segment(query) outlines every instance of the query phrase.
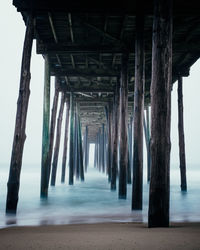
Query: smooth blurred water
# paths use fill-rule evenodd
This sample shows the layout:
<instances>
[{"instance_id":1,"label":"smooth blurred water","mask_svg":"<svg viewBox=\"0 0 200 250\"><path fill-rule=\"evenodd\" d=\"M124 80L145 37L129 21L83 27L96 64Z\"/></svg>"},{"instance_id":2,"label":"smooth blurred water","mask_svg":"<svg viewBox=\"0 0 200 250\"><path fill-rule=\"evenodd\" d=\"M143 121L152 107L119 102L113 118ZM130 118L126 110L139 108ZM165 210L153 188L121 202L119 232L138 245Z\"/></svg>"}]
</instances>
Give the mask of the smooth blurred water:
<instances>
[{"instance_id":1,"label":"smooth blurred water","mask_svg":"<svg viewBox=\"0 0 200 250\"><path fill-rule=\"evenodd\" d=\"M93 168L89 168L88 172L85 176L85 182L75 181L74 185L70 186L66 184L60 184L60 173L58 173L56 187L50 187L48 200L40 200L40 166L23 166L21 177L21 181L17 214L16 217L5 217L6 186L8 175L8 166L1 165L0 168L0 227L12 225L29 225L52 224L92 223L97 222L147 222L148 202L148 185L146 181L146 175L144 175L143 200L143 211L131 211L131 196L132 186L128 184L127 196L127 200L118 200L118 192L110 191L110 186L105 175ZM200 172L197 168L189 166L187 171L188 185L188 192L184 193L180 191L180 184L179 169L171 169L171 187L170 210L170 221L200 221ZM66 176L66 181L68 180L68 176Z\"/></svg>"}]
</instances>

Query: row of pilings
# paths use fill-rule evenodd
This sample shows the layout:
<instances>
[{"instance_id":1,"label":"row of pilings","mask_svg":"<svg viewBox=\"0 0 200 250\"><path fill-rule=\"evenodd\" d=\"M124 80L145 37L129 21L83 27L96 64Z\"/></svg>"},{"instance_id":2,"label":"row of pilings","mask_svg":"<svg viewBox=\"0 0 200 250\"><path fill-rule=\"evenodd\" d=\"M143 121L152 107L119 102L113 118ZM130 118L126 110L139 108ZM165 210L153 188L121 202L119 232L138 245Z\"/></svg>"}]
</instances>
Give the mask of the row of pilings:
<instances>
[{"instance_id":1,"label":"row of pilings","mask_svg":"<svg viewBox=\"0 0 200 250\"><path fill-rule=\"evenodd\" d=\"M169 186L170 152L171 146L170 137L172 70L172 0L154 0L154 7L152 46L152 70L151 93L151 134L149 130L148 109L145 121L144 116L145 49L144 42L144 15L141 8L136 17L135 52L135 76L133 121L129 124L134 129L128 129L128 84L127 77L129 56L126 49L122 55L121 76L117 84L113 102L109 102L106 111L107 120L106 133L104 138L105 126L99 130L96 141L95 158L95 165L107 172L112 191L116 189L116 181L117 175L119 182L119 198L126 199L127 183L132 182L133 191L132 204L132 209L142 209L143 143L143 128L144 126L148 157L148 179L150 179L149 206L148 223L149 227L169 226L169 198L170 190ZM89 150L88 131L87 126L84 141L84 159L83 152L80 119L77 105L74 101L73 92L68 98L63 92L61 99L57 122L57 129L55 134L55 129L59 90L55 84L56 89L50 122L50 79L48 55L45 55L45 74L43 120L42 149L41 197L48 197L48 184L55 185L63 111L66 104L66 114L65 137L61 181L65 182L65 172L68 135L67 130L70 129L69 148L69 185L73 184L74 176L84 180L84 166L87 171ZM34 28L33 14L29 14L27 20L27 27L25 36L21 72L19 97L18 98L16 120L10 168L6 209L7 213L16 213L17 207L24 143L26 138L25 129L30 90L30 65ZM180 74L178 83L179 107L179 139L180 149L181 185L182 190L186 190L185 160L183 124L182 83L182 79ZM133 172L131 181L131 170L133 166ZM54 140L56 145L53 150ZM70 122L69 119L69 109L70 111Z\"/></svg>"}]
</instances>

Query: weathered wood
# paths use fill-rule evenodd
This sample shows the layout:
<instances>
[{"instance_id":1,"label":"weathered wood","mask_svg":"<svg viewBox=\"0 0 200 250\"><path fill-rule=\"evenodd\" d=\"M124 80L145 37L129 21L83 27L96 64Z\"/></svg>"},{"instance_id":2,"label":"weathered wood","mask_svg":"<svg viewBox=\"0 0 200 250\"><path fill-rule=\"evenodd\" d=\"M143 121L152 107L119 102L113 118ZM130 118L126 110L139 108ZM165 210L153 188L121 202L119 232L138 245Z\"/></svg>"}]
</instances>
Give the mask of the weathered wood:
<instances>
[{"instance_id":1,"label":"weathered wood","mask_svg":"<svg viewBox=\"0 0 200 250\"><path fill-rule=\"evenodd\" d=\"M43 109L43 123L42 142L42 159L41 182L41 197L44 198L48 196L49 173L48 170L47 162L48 158L49 140L49 129L50 109L50 76L49 65L48 56L45 57L45 63L44 86L44 90Z\"/></svg>"},{"instance_id":2,"label":"weathered wood","mask_svg":"<svg viewBox=\"0 0 200 250\"><path fill-rule=\"evenodd\" d=\"M20 177L22 162L24 144L26 137L25 131L28 106L30 91L29 86L30 88L30 82L31 76L30 71L30 67L32 48L34 27L33 26L33 18L30 13L27 19L27 25L24 43L23 51L21 68L20 85L17 105L17 109L15 127L14 137L13 142L11 159L9 177L7 185L8 190L7 192L6 213L11 213L15 214L17 209L18 197L19 188L20 182Z\"/></svg>"},{"instance_id":3,"label":"weathered wood","mask_svg":"<svg viewBox=\"0 0 200 250\"><path fill-rule=\"evenodd\" d=\"M150 179L151 165L151 159L150 144L151 137L150 134L150 126L149 111L149 106L147 106L146 109L146 117L147 123L146 121L147 129L147 135L148 141L147 156L147 180L149 183Z\"/></svg>"},{"instance_id":4,"label":"weathered wood","mask_svg":"<svg viewBox=\"0 0 200 250\"><path fill-rule=\"evenodd\" d=\"M102 167L102 137L101 128L99 128L99 171L101 171Z\"/></svg>"},{"instance_id":5,"label":"weathered wood","mask_svg":"<svg viewBox=\"0 0 200 250\"><path fill-rule=\"evenodd\" d=\"M144 127L145 141L146 145L147 157L147 181L148 183L150 181L149 176L150 178L150 168L149 164L150 156L150 141L148 135L148 128L145 116L144 114L143 123Z\"/></svg>"},{"instance_id":6,"label":"weathered wood","mask_svg":"<svg viewBox=\"0 0 200 250\"><path fill-rule=\"evenodd\" d=\"M79 144L79 150L80 158L79 156L80 162L80 175L81 181L84 181L84 170L83 157L82 142L82 138L81 127L80 116L78 116L78 130L79 134L78 132Z\"/></svg>"},{"instance_id":7,"label":"weathered wood","mask_svg":"<svg viewBox=\"0 0 200 250\"><path fill-rule=\"evenodd\" d=\"M55 186L56 179L57 167L59 153L60 147L61 130L62 122L63 113L65 101L65 95L66 94L62 93L61 103L60 104L60 108L57 120L57 126L56 139L54 149L54 153L52 167L51 182L51 186Z\"/></svg>"},{"instance_id":8,"label":"weathered wood","mask_svg":"<svg viewBox=\"0 0 200 250\"><path fill-rule=\"evenodd\" d=\"M131 145L130 147L131 141L131 130L130 132L131 128L131 126L129 123L128 128L128 159L127 174L127 184L131 184L131 153L130 149Z\"/></svg>"},{"instance_id":9,"label":"weathered wood","mask_svg":"<svg viewBox=\"0 0 200 250\"><path fill-rule=\"evenodd\" d=\"M111 172L111 190L116 190L116 180L117 176L118 160L118 155L119 137L119 118L120 112L119 108L120 88L120 83L119 78L116 85L115 96L114 114L114 124L112 124L116 127L114 128L113 141L113 147Z\"/></svg>"},{"instance_id":10,"label":"weathered wood","mask_svg":"<svg viewBox=\"0 0 200 250\"><path fill-rule=\"evenodd\" d=\"M74 139L74 106L73 93L70 93L70 134L69 151L69 185L73 185L74 166L74 144L73 146Z\"/></svg>"},{"instance_id":11,"label":"weathered wood","mask_svg":"<svg viewBox=\"0 0 200 250\"><path fill-rule=\"evenodd\" d=\"M97 149L97 144L95 140L94 156L94 168L98 167L96 166L97 164L96 160L97 156L97 151L96 153Z\"/></svg>"},{"instance_id":12,"label":"weathered wood","mask_svg":"<svg viewBox=\"0 0 200 250\"><path fill-rule=\"evenodd\" d=\"M55 90L53 103L51 115L50 130L49 146L47 158L48 177L48 184L49 182L50 175L51 169L51 165L53 149L54 137L56 121L57 108L58 102L59 91L58 86L58 80L59 79L55 78Z\"/></svg>"},{"instance_id":13,"label":"weathered wood","mask_svg":"<svg viewBox=\"0 0 200 250\"><path fill-rule=\"evenodd\" d=\"M134 128L133 159L133 163L134 167L133 172L132 200L132 210L142 210L142 204L143 182L143 121L144 99L144 69L145 65L144 58L144 15L139 13L136 17L136 28L135 51L135 80L134 103Z\"/></svg>"},{"instance_id":14,"label":"weathered wood","mask_svg":"<svg viewBox=\"0 0 200 250\"><path fill-rule=\"evenodd\" d=\"M127 76L128 66L128 54L123 54L122 57L121 79L120 84L120 149L119 170L119 193L118 195L120 199L126 199L127 193L127 176L128 156L128 115L127 111L128 109L128 83L127 79L128 75Z\"/></svg>"},{"instance_id":15,"label":"weathered wood","mask_svg":"<svg viewBox=\"0 0 200 250\"><path fill-rule=\"evenodd\" d=\"M62 183L66 182L65 181L66 164L67 157L67 153L68 137L69 121L69 101L70 100L66 99L66 112L65 116L66 114L65 126L64 143L63 151L62 164L61 182Z\"/></svg>"},{"instance_id":16,"label":"weathered wood","mask_svg":"<svg viewBox=\"0 0 200 250\"><path fill-rule=\"evenodd\" d=\"M171 93L172 73L171 75L172 67L172 0L155 0L154 3L153 35L152 44L152 71L151 94L151 169L150 192L149 204L148 223L148 227L169 227L169 170L170 162L170 151L171 147L170 136L171 110Z\"/></svg>"},{"instance_id":17,"label":"weathered wood","mask_svg":"<svg viewBox=\"0 0 200 250\"><path fill-rule=\"evenodd\" d=\"M108 161L107 168L108 180L110 183L111 179L111 174L112 158L112 104L113 103L109 102L108 107L108 115L107 124L108 122L107 126L108 144L107 148L108 152Z\"/></svg>"},{"instance_id":18,"label":"weathered wood","mask_svg":"<svg viewBox=\"0 0 200 250\"><path fill-rule=\"evenodd\" d=\"M102 172L105 172L105 150L104 152L105 144L104 146L105 142L105 126L106 125L102 124Z\"/></svg>"},{"instance_id":19,"label":"weathered wood","mask_svg":"<svg viewBox=\"0 0 200 250\"><path fill-rule=\"evenodd\" d=\"M187 191L187 187L186 172L186 168L185 149L185 145L184 132L184 128L183 109L183 102L182 83L182 78L183 77L179 76L178 81L178 90L177 88L178 96L178 122L179 140L179 152L180 166L181 184L181 190L183 191Z\"/></svg>"},{"instance_id":20,"label":"weathered wood","mask_svg":"<svg viewBox=\"0 0 200 250\"><path fill-rule=\"evenodd\" d=\"M85 131L85 147L84 145L85 149L85 172L87 172L88 164L88 126L86 126Z\"/></svg>"},{"instance_id":21,"label":"weathered wood","mask_svg":"<svg viewBox=\"0 0 200 250\"><path fill-rule=\"evenodd\" d=\"M75 118L74 135L75 135L74 138L74 167L76 178L77 179L79 179L80 174L80 170L79 166L80 168L79 162L80 164L79 153L78 136L78 115L77 104L76 102L75 111Z\"/></svg>"}]
</instances>

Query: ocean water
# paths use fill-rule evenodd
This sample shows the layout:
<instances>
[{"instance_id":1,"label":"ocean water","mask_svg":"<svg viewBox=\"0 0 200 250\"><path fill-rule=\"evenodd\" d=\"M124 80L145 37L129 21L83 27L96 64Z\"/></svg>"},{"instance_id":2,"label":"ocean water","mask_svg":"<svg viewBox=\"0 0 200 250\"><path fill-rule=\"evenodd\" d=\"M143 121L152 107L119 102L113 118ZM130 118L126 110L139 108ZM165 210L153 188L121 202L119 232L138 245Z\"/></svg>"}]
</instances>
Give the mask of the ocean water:
<instances>
[{"instance_id":1,"label":"ocean water","mask_svg":"<svg viewBox=\"0 0 200 250\"><path fill-rule=\"evenodd\" d=\"M5 215L5 211L6 195L7 189L6 185L8 177L9 166L1 165L0 168L0 227L4 227L16 225L33 225L56 224L65 224L107 222L147 222L148 206L148 196L149 186L146 181L146 176L144 173L143 198L143 211L131 211L131 193L132 187L128 184L127 195L127 200L118 200L118 191L110 191L110 187L106 175L90 167L85 175L85 182L75 181L73 186L67 185L68 176L66 176L66 184L60 184L60 172L58 172L56 187L49 187L49 195L47 200L40 200L40 166L23 166L21 176L21 180L17 216L15 217ZM170 183L170 221L177 222L189 222L200 221L200 172L198 166L188 166L187 174L188 186L188 191L184 193L180 191L180 176L178 167L171 169Z\"/></svg>"}]
</instances>

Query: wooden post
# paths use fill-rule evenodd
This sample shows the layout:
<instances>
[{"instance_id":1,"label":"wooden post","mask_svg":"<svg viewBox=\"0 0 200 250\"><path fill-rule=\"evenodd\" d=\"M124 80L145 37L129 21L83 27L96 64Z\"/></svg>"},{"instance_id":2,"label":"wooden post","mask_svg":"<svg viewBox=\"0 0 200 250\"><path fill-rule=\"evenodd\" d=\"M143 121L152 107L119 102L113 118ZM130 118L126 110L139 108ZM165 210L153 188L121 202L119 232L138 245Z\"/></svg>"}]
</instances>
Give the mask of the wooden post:
<instances>
[{"instance_id":1,"label":"wooden post","mask_svg":"<svg viewBox=\"0 0 200 250\"><path fill-rule=\"evenodd\" d=\"M135 75L134 98L134 136L133 159L133 163L134 167L133 172L132 200L132 210L142 210L142 204L143 182L143 123L144 101L144 44L144 15L139 13L136 17L136 29L135 52Z\"/></svg>"},{"instance_id":2,"label":"wooden post","mask_svg":"<svg viewBox=\"0 0 200 250\"><path fill-rule=\"evenodd\" d=\"M180 75L178 78L178 90L177 88L178 96L178 121L179 139L179 153L180 165L181 183L181 191L187 191L187 186L186 173L186 169L185 150L185 144L184 133L184 129L183 110L183 102L182 83L182 78Z\"/></svg>"},{"instance_id":3,"label":"wooden post","mask_svg":"<svg viewBox=\"0 0 200 250\"><path fill-rule=\"evenodd\" d=\"M55 81L55 90L53 103L51 115L50 129L50 133L49 146L47 159L48 177L48 184L49 186L49 181L51 169L52 154L53 150L54 137L56 121L57 107L58 103L59 89L58 83L58 79L56 76Z\"/></svg>"},{"instance_id":4,"label":"wooden post","mask_svg":"<svg viewBox=\"0 0 200 250\"><path fill-rule=\"evenodd\" d=\"M78 130L79 146L79 150L80 158L79 156L80 162L80 175L81 181L84 181L84 170L83 161L83 157L82 142L82 138L81 127L80 116L78 116Z\"/></svg>"},{"instance_id":5,"label":"wooden post","mask_svg":"<svg viewBox=\"0 0 200 250\"><path fill-rule=\"evenodd\" d=\"M99 171L101 171L102 167L102 147L101 149L102 144L102 140L101 136L102 138L101 128L99 128Z\"/></svg>"},{"instance_id":6,"label":"wooden post","mask_svg":"<svg viewBox=\"0 0 200 250\"><path fill-rule=\"evenodd\" d=\"M149 123L149 116L148 107L146 107L146 117L145 119L145 115L144 113L143 123L144 127L145 139L147 154L147 182L151 181L150 180L150 138Z\"/></svg>"},{"instance_id":7,"label":"wooden post","mask_svg":"<svg viewBox=\"0 0 200 250\"><path fill-rule=\"evenodd\" d=\"M147 156L147 180L149 183L150 179L151 165L151 159L150 144L150 127L149 112L149 106L147 106L146 109L146 117L147 123L146 121L147 129L147 135L148 141Z\"/></svg>"},{"instance_id":8,"label":"wooden post","mask_svg":"<svg viewBox=\"0 0 200 250\"><path fill-rule=\"evenodd\" d=\"M95 141L94 155L94 168L96 168L96 155L97 145Z\"/></svg>"},{"instance_id":9,"label":"wooden post","mask_svg":"<svg viewBox=\"0 0 200 250\"><path fill-rule=\"evenodd\" d=\"M49 67L48 56L45 57L45 62L44 89L43 109L43 123L42 142L42 161L41 180L41 198L45 198L49 195L48 194L49 174L47 162L48 158L49 142L49 126L50 106L50 74Z\"/></svg>"},{"instance_id":10,"label":"wooden post","mask_svg":"<svg viewBox=\"0 0 200 250\"><path fill-rule=\"evenodd\" d=\"M131 126L129 123L128 128L128 159L127 174L127 184L131 184L131 153L130 149L131 145L130 147L131 143L131 130L130 132L131 128Z\"/></svg>"},{"instance_id":11,"label":"wooden post","mask_svg":"<svg viewBox=\"0 0 200 250\"><path fill-rule=\"evenodd\" d=\"M116 190L116 180L117 176L118 158L118 153L119 139L118 141L119 133L119 113L120 115L119 108L120 88L120 83L119 78L116 85L115 96L114 114L114 123L115 129L114 127L113 144L113 151L112 158L111 175L111 190Z\"/></svg>"},{"instance_id":12,"label":"wooden post","mask_svg":"<svg viewBox=\"0 0 200 250\"><path fill-rule=\"evenodd\" d=\"M108 132L107 130L108 138L108 148L107 146L108 154L108 163L107 167L108 181L111 182L111 175L112 159L112 104L113 103L109 102L108 107Z\"/></svg>"},{"instance_id":13,"label":"wooden post","mask_svg":"<svg viewBox=\"0 0 200 250\"><path fill-rule=\"evenodd\" d=\"M70 133L69 156L69 185L73 185L74 166L74 144L73 146L74 140L74 102L73 93L70 93L70 112L71 110L70 115Z\"/></svg>"},{"instance_id":14,"label":"wooden post","mask_svg":"<svg viewBox=\"0 0 200 250\"><path fill-rule=\"evenodd\" d=\"M172 0L155 0L154 3L153 35L152 50L152 70L151 93L151 169L150 192L149 204L148 223L148 227L169 227L169 181L170 151L171 147L170 136L171 112L171 97L172 67Z\"/></svg>"},{"instance_id":15,"label":"wooden post","mask_svg":"<svg viewBox=\"0 0 200 250\"><path fill-rule=\"evenodd\" d=\"M65 126L64 143L63 151L62 164L61 182L62 183L66 182L65 181L66 164L67 157L67 153L68 137L69 121L69 101L70 100L66 99L66 115Z\"/></svg>"},{"instance_id":16,"label":"wooden post","mask_svg":"<svg viewBox=\"0 0 200 250\"><path fill-rule=\"evenodd\" d=\"M64 107L65 101L65 95L63 92L62 95L60 106L59 114L57 120L57 129L55 145L54 149L54 153L52 167L51 182L51 186L55 186L56 179L57 167L59 153L60 145L61 132L62 120Z\"/></svg>"},{"instance_id":17,"label":"wooden post","mask_svg":"<svg viewBox=\"0 0 200 250\"><path fill-rule=\"evenodd\" d=\"M126 199L127 193L127 176L128 156L128 105L128 54L123 54L122 57L121 79L120 84L120 113L120 150L119 171L119 198L122 199Z\"/></svg>"},{"instance_id":18,"label":"wooden post","mask_svg":"<svg viewBox=\"0 0 200 250\"><path fill-rule=\"evenodd\" d=\"M79 179L80 173L79 156L79 152L78 137L78 115L77 104L76 102L75 113L75 123L74 130L75 128L74 135L75 135L74 138L74 162L75 168L74 166L75 171L76 179Z\"/></svg>"},{"instance_id":19,"label":"wooden post","mask_svg":"<svg viewBox=\"0 0 200 250\"><path fill-rule=\"evenodd\" d=\"M105 145L105 126L106 125L102 124L102 172L105 172L105 154L104 147L105 149L104 143Z\"/></svg>"},{"instance_id":20,"label":"wooden post","mask_svg":"<svg viewBox=\"0 0 200 250\"><path fill-rule=\"evenodd\" d=\"M88 162L88 126L86 126L85 131L85 172L87 172Z\"/></svg>"},{"instance_id":21,"label":"wooden post","mask_svg":"<svg viewBox=\"0 0 200 250\"><path fill-rule=\"evenodd\" d=\"M6 213L11 213L16 214L18 200L18 196L20 181L20 177L22 162L24 144L26 137L25 131L26 125L26 121L28 105L30 92L29 85L30 87L30 80L31 76L30 71L30 66L32 49L33 35L34 30L33 23L33 18L30 13L27 18L27 24L25 38L24 43L22 60L21 69L20 86L17 105L17 109L14 136L12 150L12 154L11 158L10 167L9 177L7 185L8 190L7 195L6 209Z\"/></svg>"}]
</instances>

